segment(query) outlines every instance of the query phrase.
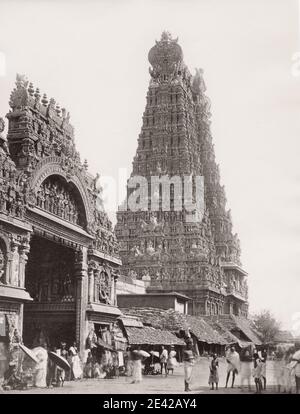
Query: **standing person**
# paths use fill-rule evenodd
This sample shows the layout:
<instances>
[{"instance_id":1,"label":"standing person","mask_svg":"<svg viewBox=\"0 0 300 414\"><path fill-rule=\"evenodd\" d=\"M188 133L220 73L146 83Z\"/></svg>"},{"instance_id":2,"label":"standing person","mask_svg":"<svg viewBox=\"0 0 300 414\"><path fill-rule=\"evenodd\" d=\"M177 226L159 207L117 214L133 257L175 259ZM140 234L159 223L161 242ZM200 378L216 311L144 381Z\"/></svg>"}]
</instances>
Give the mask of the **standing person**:
<instances>
[{"instance_id":1,"label":"standing person","mask_svg":"<svg viewBox=\"0 0 300 414\"><path fill-rule=\"evenodd\" d=\"M66 379L66 377L68 374L68 379L70 375L69 369L67 374L67 375L66 375L66 371L60 367L57 367L57 382L58 386L63 386ZM66 346L66 342L62 342L60 343L60 347L57 351L57 354L64 358L64 359L68 361L68 352Z\"/></svg>"},{"instance_id":2,"label":"standing person","mask_svg":"<svg viewBox=\"0 0 300 414\"><path fill-rule=\"evenodd\" d=\"M169 374L169 371L172 371L172 376L174 372L174 368L177 367L178 364L176 358L176 352L174 346L175 345L172 345L169 354L167 364L167 370Z\"/></svg>"},{"instance_id":3,"label":"standing person","mask_svg":"<svg viewBox=\"0 0 300 414\"><path fill-rule=\"evenodd\" d=\"M35 366L33 382L33 386L40 388L46 388L47 386L47 381L46 383L47 375L48 355L47 351L44 347L40 346L33 348L33 351L38 361L38 362ZM48 345L44 344L45 348Z\"/></svg>"},{"instance_id":4,"label":"standing person","mask_svg":"<svg viewBox=\"0 0 300 414\"><path fill-rule=\"evenodd\" d=\"M243 392L244 386L244 381L246 380L248 384L248 389L250 392L251 388L250 382L251 378L251 371L252 359L251 350L250 346L246 348L245 348L241 354L240 358L241 364L241 369L240 373L241 377L241 383L240 385Z\"/></svg>"},{"instance_id":5,"label":"standing person","mask_svg":"<svg viewBox=\"0 0 300 414\"><path fill-rule=\"evenodd\" d=\"M69 353L71 364L71 375L72 375L71 379L77 380L75 379L80 379L82 375L82 370L81 368L79 355L76 341L74 341L72 346L69 349Z\"/></svg>"},{"instance_id":6,"label":"standing person","mask_svg":"<svg viewBox=\"0 0 300 414\"><path fill-rule=\"evenodd\" d=\"M112 362L113 372L113 376L118 378L119 376L119 362L118 355L117 351L113 352L112 353Z\"/></svg>"},{"instance_id":7,"label":"standing person","mask_svg":"<svg viewBox=\"0 0 300 414\"><path fill-rule=\"evenodd\" d=\"M132 376L133 368L132 354L131 349L132 348L128 347L125 355L125 359L126 375L127 377L131 377Z\"/></svg>"},{"instance_id":8,"label":"standing person","mask_svg":"<svg viewBox=\"0 0 300 414\"><path fill-rule=\"evenodd\" d=\"M48 357L47 374L46 378L47 388L53 388L53 384L54 380L56 383L57 379L57 366L54 361L53 361L49 358ZM57 351L56 347L52 347L52 352L57 353Z\"/></svg>"},{"instance_id":9,"label":"standing person","mask_svg":"<svg viewBox=\"0 0 300 414\"><path fill-rule=\"evenodd\" d=\"M218 384L219 380L218 369L219 365L217 357L217 354L213 354L213 356L212 360L210 364L210 372L208 384L211 385L211 390L214 390L214 384L216 384L216 390L218 390Z\"/></svg>"},{"instance_id":10,"label":"standing person","mask_svg":"<svg viewBox=\"0 0 300 414\"><path fill-rule=\"evenodd\" d=\"M266 373L267 357L268 355L266 349L263 349L261 353L261 361L263 365L262 366L262 375L263 385L263 389L266 390L266 386L267 382Z\"/></svg>"},{"instance_id":11,"label":"standing person","mask_svg":"<svg viewBox=\"0 0 300 414\"><path fill-rule=\"evenodd\" d=\"M165 374L167 377L167 369L168 353L167 349L162 346L161 349L162 350L160 356L161 374L162 376L163 370L163 369L165 370Z\"/></svg>"},{"instance_id":12,"label":"standing person","mask_svg":"<svg viewBox=\"0 0 300 414\"><path fill-rule=\"evenodd\" d=\"M132 352L132 359L133 363L132 376L133 378L131 383L138 383L142 381L142 356L138 353L140 352ZM142 350L141 349L140 345L137 350L138 351Z\"/></svg>"},{"instance_id":13,"label":"standing person","mask_svg":"<svg viewBox=\"0 0 300 414\"><path fill-rule=\"evenodd\" d=\"M292 372L293 370L291 364L292 359L293 349L292 349L285 351L284 364L284 370L283 368L284 376L284 392L289 393L291 393L293 385L292 384Z\"/></svg>"},{"instance_id":14,"label":"standing person","mask_svg":"<svg viewBox=\"0 0 300 414\"><path fill-rule=\"evenodd\" d=\"M255 382L256 388L256 393L259 394L261 393L262 389L262 379L263 363L259 357L257 353L256 352L254 359L254 367L253 374Z\"/></svg>"},{"instance_id":15,"label":"standing person","mask_svg":"<svg viewBox=\"0 0 300 414\"><path fill-rule=\"evenodd\" d=\"M296 393L299 394L300 392L300 360L296 359L292 359L292 361L297 361L297 363L295 367L294 366L294 371L296 387Z\"/></svg>"},{"instance_id":16,"label":"standing person","mask_svg":"<svg viewBox=\"0 0 300 414\"><path fill-rule=\"evenodd\" d=\"M281 387L284 386L284 368L285 362L283 354L277 353L277 356L275 353L274 364L274 375L276 382L277 390L279 394L281 391Z\"/></svg>"},{"instance_id":17,"label":"standing person","mask_svg":"<svg viewBox=\"0 0 300 414\"><path fill-rule=\"evenodd\" d=\"M192 343L188 342L186 346L186 351L185 349L183 354L184 366L184 377L185 391L187 392L191 391L190 387L192 374L193 367L195 358L194 359L194 354L192 348Z\"/></svg>"},{"instance_id":18,"label":"standing person","mask_svg":"<svg viewBox=\"0 0 300 414\"><path fill-rule=\"evenodd\" d=\"M87 357L84 369L84 374L85 378L92 378L93 370L93 360L92 351L89 351Z\"/></svg>"},{"instance_id":19,"label":"standing person","mask_svg":"<svg viewBox=\"0 0 300 414\"><path fill-rule=\"evenodd\" d=\"M144 375L148 375L152 373L153 361L153 355L151 355L147 358L146 359L144 365Z\"/></svg>"},{"instance_id":20,"label":"standing person","mask_svg":"<svg viewBox=\"0 0 300 414\"><path fill-rule=\"evenodd\" d=\"M232 346L227 353L226 358L226 360L228 364L227 368L227 372L226 383L225 388L227 388L229 379L230 377L230 373L232 373L232 383L231 388L235 388L234 387L235 376L238 374L240 367L240 359L239 355L236 351L234 346Z\"/></svg>"}]
</instances>

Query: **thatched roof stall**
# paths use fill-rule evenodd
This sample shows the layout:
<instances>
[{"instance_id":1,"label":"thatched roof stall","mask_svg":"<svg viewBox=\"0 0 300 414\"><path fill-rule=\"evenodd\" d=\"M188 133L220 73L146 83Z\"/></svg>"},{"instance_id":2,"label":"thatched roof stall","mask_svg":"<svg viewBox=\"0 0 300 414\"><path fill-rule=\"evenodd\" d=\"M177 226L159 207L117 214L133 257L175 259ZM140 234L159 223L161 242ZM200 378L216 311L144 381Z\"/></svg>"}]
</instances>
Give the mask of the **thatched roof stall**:
<instances>
[{"instance_id":1,"label":"thatched roof stall","mask_svg":"<svg viewBox=\"0 0 300 414\"><path fill-rule=\"evenodd\" d=\"M228 345L237 345L241 348L243 348L247 347L253 343L251 342L242 340L237 337L228 330L222 323L214 321L207 319L207 321L211 327L219 333L224 339Z\"/></svg>"},{"instance_id":2,"label":"thatched roof stall","mask_svg":"<svg viewBox=\"0 0 300 414\"><path fill-rule=\"evenodd\" d=\"M185 342L181 339L177 337L169 331L157 329L152 327L144 327L140 328L134 327L125 327L126 334L130 345L146 345L159 346L157 345L169 346L173 345L184 346Z\"/></svg>"},{"instance_id":3,"label":"thatched roof stall","mask_svg":"<svg viewBox=\"0 0 300 414\"><path fill-rule=\"evenodd\" d=\"M217 322L221 326L223 327L237 338L237 343L239 343L241 347L244 347L251 343L257 346L262 345L262 342L251 321L251 320L241 317L233 315L217 315L215 316L205 317L205 320L209 323L213 322Z\"/></svg>"},{"instance_id":4,"label":"thatched roof stall","mask_svg":"<svg viewBox=\"0 0 300 414\"><path fill-rule=\"evenodd\" d=\"M169 346L173 345L184 346L184 341L168 330L154 327L150 326L144 326L142 320L135 316L125 314L118 318L122 325L125 333L128 339L129 345L134 345Z\"/></svg>"},{"instance_id":5,"label":"thatched roof stall","mask_svg":"<svg viewBox=\"0 0 300 414\"><path fill-rule=\"evenodd\" d=\"M122 312L127 318L130 316L140 319L143 323L143 325L168 331L177 334L181 331L189 331L194 336L196 340L203 343L223 346L229 343L202 318L183 314L171 309L166 310L155 308L137 308L122 308Z\"/></svg>"}]
</instances>

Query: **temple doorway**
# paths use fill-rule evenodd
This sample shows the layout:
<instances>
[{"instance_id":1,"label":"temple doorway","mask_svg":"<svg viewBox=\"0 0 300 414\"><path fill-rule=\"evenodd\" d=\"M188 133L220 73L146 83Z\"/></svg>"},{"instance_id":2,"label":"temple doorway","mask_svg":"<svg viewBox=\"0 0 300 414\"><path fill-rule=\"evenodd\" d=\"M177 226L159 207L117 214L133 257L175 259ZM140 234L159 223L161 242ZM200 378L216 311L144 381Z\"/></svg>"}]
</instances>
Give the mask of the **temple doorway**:
<instances>
[{"instance_id":1,"label":"temple doorway","mask_svg":"<svg viewBox=\"0 0 300 414\"><path fill-rule=\"evenodd\" d=\"M33 303L25 304L24 309L23 338L26 345L30 347L46 344L49 347L59 346L61 340L70 344L75 340L75 326L76 322L75 303L75 272L74 268L75 256L75 251L72 249L39 236L35 235L31 238L30 251L26 268L25 279L25 286L30 295L33 299Z\"/></svg>"}]
</instances>

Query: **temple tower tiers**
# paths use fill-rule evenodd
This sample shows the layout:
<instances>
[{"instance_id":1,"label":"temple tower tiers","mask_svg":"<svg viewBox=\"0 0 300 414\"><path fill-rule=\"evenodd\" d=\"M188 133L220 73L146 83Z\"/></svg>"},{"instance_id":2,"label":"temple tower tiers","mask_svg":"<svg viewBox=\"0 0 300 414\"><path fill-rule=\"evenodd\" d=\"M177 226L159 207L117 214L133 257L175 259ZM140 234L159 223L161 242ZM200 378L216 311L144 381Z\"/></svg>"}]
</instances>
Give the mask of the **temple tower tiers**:
<instances>
[{"instance_id":1,"label":"temple tower tiers","mask_svg":"<svg viewBox=\"0 0 300 414\"><path fill-rule=\"evenodd\" d=\"M197 70L193 77L183 60L183 53L177 39L172 39L168 32L164 32L161 38L150 51L148 57L151 65L149 86L141 131L138 140L138 147L134 157L131 177L141 176L146 178L148 183L148 207L133 211L126 202L119 209L117 216L116 234L119 241L124 273L131 277L148 281L148 291L166 292L175 291L185 294L193 299L190 310L194 314L211 315L229 313L247 316L247 290L246 273L241 269L239 239L232 232L231 212L226 210L226 201L224 187L220 185L219 167L216 163L210 128L210 102L205 93L205 86L201 70ZM179 194L173 185L169 186L170 208L166 210L162 202L162 185L154 191L150 181L152 176L173 178L178 177L184 186L184 177L192 176L193 197L195 197L197 183L195 177L204 176L204 205L195 209L193 213L195 218L199 212L201 219L192 222L183 202L184 189ZM153 202L156 198L158 208L153 212ZM127 189L127 201L132 192L132 188ZM178 198L182 204L182 208L178 209Z\"/></svg>"}]
</instances>

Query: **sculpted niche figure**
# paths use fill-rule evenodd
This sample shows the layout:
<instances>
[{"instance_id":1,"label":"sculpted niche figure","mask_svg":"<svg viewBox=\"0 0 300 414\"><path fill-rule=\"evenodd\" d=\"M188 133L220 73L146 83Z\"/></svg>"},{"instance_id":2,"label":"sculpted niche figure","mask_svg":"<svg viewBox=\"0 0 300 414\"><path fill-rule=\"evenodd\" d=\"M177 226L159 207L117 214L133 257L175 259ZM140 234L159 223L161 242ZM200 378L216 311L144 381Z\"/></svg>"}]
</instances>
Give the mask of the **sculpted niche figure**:
<instances>
[{"instance_id":1,"label":"sculpted niche figure","mask_svg":"<svg viewBox=\"0 0 300 414\"><path fill-rule=\"evenodd\" d=\"M0 283L5 283L5 255L3 250L0 245Z\"/></svg>"}]
</instances>

